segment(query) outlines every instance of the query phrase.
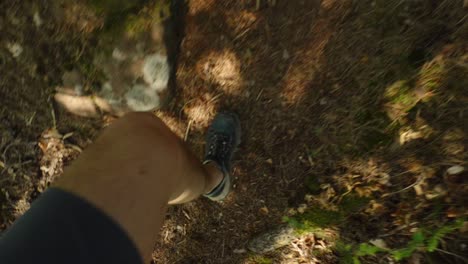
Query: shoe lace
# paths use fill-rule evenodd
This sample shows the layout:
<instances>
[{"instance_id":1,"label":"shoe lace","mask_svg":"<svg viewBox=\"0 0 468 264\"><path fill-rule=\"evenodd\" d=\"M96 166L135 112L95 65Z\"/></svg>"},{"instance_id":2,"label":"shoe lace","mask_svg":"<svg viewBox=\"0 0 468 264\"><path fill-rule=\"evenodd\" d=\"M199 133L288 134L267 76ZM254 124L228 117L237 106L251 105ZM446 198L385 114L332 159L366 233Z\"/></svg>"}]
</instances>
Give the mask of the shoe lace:
<instances>
[{"instance_id":1,"label":"shoe lace","mask_svg":"<svg viewBox=\"0 0 468 264\"><path fill-rule=\"evenodd\" d=\"M223 134L213 134L211 137L210 143L208 151L207 156L212 157L216 157L221 162L225 159L229 152L229 147L230 149L229 142L229 137Z\"/></svg>"}]
</instances>

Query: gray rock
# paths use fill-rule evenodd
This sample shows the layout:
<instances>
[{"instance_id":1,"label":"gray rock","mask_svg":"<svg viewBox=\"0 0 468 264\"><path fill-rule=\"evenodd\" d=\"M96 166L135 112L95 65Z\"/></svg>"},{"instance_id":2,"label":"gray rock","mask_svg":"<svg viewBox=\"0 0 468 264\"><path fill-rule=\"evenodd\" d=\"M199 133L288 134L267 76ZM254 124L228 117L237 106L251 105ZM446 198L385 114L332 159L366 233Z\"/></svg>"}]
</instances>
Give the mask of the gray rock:
<instances>
[{"instance_id":1,"label":"gray rock","mask_svg":"<svg viewBox=\"0 0 468 264\"><path fill-rule=\"evenodd\" d=\"M170 91L170 83L173 67L172 63L177 52L179 43L174 32L176 28L173 16L168 16L167 13L159 18L146 15L135 17L137 21L129 20L121 24L121 30L113 28L111 37L107 32L102 32L102 37L93 62L96 69L104 74L104 79L101 87L92 87L92 97L94 106L100 108L95 111L87 111L87 115L92 113L109 112L116 115L121 115L133 111L150 111L162 107L164 103L169 101ZM74 96L82 96L78 79L74 72L67 72L63 79L65 89L57 90L75 90ZM59 103L77 101L62 95L55 97L61 99ZM167 11L169 7L163 3L159 8L148 4L148 8L154 8ZM91 104L87 100L80 100L80 102L86 101L87 110ZM160 13L153 10L153 14ZM71 109L69 106L64 108Z\"/></svg>"},{"instance_id":2,"label":"gray rock","mask_svg":"<svg viewBox=\"0 0 468 264\"><path fill-rule=\"evenodd\" d=\"M266 253L285 246L290 244L297 236L293 228L286 225L269 231L265 233L261 234L253 239L248 243L248 249L256 253Z\"/></svg>"}]
</instances>

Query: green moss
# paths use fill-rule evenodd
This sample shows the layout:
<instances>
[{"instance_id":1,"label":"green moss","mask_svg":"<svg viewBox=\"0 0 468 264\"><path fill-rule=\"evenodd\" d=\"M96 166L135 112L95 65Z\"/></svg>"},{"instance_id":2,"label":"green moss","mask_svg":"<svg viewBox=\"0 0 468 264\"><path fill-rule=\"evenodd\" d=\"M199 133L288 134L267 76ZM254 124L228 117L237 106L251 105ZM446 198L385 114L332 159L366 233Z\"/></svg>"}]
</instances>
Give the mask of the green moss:
<instances>
[{"instance_id":1,"label":"green moss","mask_svg":"<svg viewBox=\"0 0 468 264\"><path fill-rule=\"evenodd\" d=\"M358 150L358 154L362 154L364 152L369 152L376 149L381 146L386 146L392 143L394 139L393 133L388 132L384 130L377 128L370 128L372 129L367 129L362 132L360 138L360 144L363 147Z\"/></svg>"},{"instance_id":2,"label":"green moss","mask_svg":"<svg viewBox=\"0 0 468 264\"><path fill-rule=\"evenodd\" d=\"M166 19L170 16L170 10L169 1L159 1L149 6L148 6L142 14L129 16L125 24L125 31L132 36L134 36L149 29L155 23L159 23Z\"/></svg>"},{"instance_id":3,"label":"green moss","mask_svg":"<svg viewBox=\"0 0 468 264\"><path fill-rule=\"evenodd\" d=\"M316 208L310 208L304 213L294 217L284 217L283 220L287 222L291 226L300 234L305 233L312 232L316 233L321 231L319 230L326 227L331 227L340 223L343 221L344 215L340 212L333 211Z\"/></svg>"},{"instance_id":4,"label":"green moss","mask_svg":"<svg viewBox=\"0 0 468 264\"><path fill-rule=\"evenodd\" d=\"M380 147L389 145L393 142L396 132L398 131L397 127L391 127L392 123L387 114L381 111L377 111L374 109L366 109L362 108L355 115L355 122L359 124L359 128L355 130L356 132L355 137L358 137L357 144L353 144L351 148L351 152L358 155L367 153Z\"/></svg>"},{"instance_id":5,"label":"green moss","mask_svg":"<svg viewBox=\"0 0 468 264\"><path fill-rule=\"evenodd\" d=\"M317 208L313 208L305 213L303 216L303 219L306 226L313 228L317 228L317 227L321 228L326 227L340 223L343 219L343 217L342 213L333 211L326 210L322 210Z\"/></svg>"},{"instance_id":6,"label":"green moss","mask_svg":"<svg viewBox=\"0 0 468 264\"><path fill-rule=\"evenodd\" d=\"M93 8L96 11L102 14L106 14L110 15L115 14L122 14L127 12L130 10L139 8L142 4L143 4L148 1L146 0L134 0L130 1L126 0L88 0L87 2L89 6Z\"/></svg>"},{"instance_id":7,"label":"green moss","mask_svg":"<svg viewBox=\"0 0 468 264\"><path fill-rule=\"evenodd\" d=\"M394 104L399 106L399 108L403 108L407 110L411 109L417 102L418 99L415 96L412 87L408 81L397 81L392 85L387 88L385 92L385 97L389 103Z\"/></svg>"},{"instance_id":8,"label":"green moss","mask_svg":"<svg viewBox=\"0 0 468 264\"><path fill-rule=\"evenodd\" d=\"M353 245L345 243L341 241L337 241L335 245L334 251L336 252L339 257L339 263L342 264L353 264L353 256L354 258L353 251Z\"/></svg>"},{"instance_id":9,"label":"green moss","mask_svg":"<svg viewBox=\"0 0 468 264\"><path fill-rule=\"evenodd\" d=\"M355 194L350 194L345 196L344 196L339 205L340 211L347 215L350 214L358 212L361 209L368 204L371 199L368 197L361 197Z\"/></svg>"},{"instance_id":10,"label":"green moss","mask_svg":"<svg viewBox=\"0 0 468 264\"><path fill-rule=\"evenodd\" d=\"M387 115L391 120L396 121L402 121L408 114L416 105L419 101L421 97L417 96L414 88L414 84L409 81L403 81L399 80L385 89L384 97L386 102L385 106Z\"/></svg>"},{"instance_id":11,"label":"green moss","mask_svg":"<svg viewBox=\"0 0 468 264\"><path fill-rule=\"evenodd\" d=\"M419 89L421 89L428 95L432 94L438 90L442 84L445 73L444 65L439 61L433 61L424 65L421 69L417 83ZM427 100L429 96L421 95L423 100Z\"/></svg>"},{"instance_id":12,"label":"green moss","mask_svg":"<svg viewBox=\"0 0 468 264\"><path fill-rule=\"evenodd\" d=\"M347 216L357 212L367 204L371 199L366 197L361 197L353 193L352 193L345 196L340 203L338 211L327 210L316 207L309 208L302 214L292 217L285 217L282 219L295 229L299 233L313 232L320 235L322 229L332 227L341 224Z\"/></svg>"},{"instance_id":13,"label":"green moss","mask_svg":"<svg viewBox=\"0 0 468 264\"><path fill-rule=\"evenodd\" d=\"M319 180L318 182L318 177L314 176L310 176L306 178L306 185L309 190L311 194L319 194L321 190Z\"/></svg>"},{"instance_id":14,"label":"green moss","mask_svg":"<svg viewBox=\"0 0 468 264\"><path fill-rule=\"evenodd\" d=\"M170 16L170 0L162 0L150 2L144 0L140 1L124 1L127 3L119 7L120 0L103 0L95 2L91 1L90 4L97 12L105 16L105 21L103 29L99 32L100 52L104 54L109 55L113 50L107 50L108 47L112 47L114 43L125 37L135 38L140 36L140 33L147 32L149 31L154 23L160 23Z\"/></svg>"},{"instance_id":15,"label":"green moss","mask_svg":"<svg viewBox=\"0 0 468 264\"><path fill-rule=\"evenodd\" d=\"M270 258L258 255L256 255L251 257L250 256L249 261L250 261L256 264L272 264L273 262Z\"/></svg>"}]
</instances>

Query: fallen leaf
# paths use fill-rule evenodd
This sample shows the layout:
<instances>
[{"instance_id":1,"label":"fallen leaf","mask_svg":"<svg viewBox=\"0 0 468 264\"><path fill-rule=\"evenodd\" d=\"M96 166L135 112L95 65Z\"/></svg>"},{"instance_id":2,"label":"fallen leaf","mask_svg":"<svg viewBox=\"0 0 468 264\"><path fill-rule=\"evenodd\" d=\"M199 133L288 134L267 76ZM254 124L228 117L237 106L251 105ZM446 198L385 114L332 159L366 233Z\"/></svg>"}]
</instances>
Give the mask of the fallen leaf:
<instances>
[{"instance_id":1,"label":"fallen leaf","mask_svg":"<svg viewBox=\"0 0 468 264\"><path fill-rule=\"evenodd\" d=\"M387 249L388 249L386 242L382 239L376 239L368 241L373 245L380 248Z\"/></svg>"},{"instance_id":2,"label":"fallen leaf","mask_svg":"<svg viewBox=\"0 0 468 264\"><path fill-rule=\"evenodd\" d=\"M455 208L449 208L446 213L447 217L451 218L455 218L459 216L460 215Z\"/></svg>"},{"instance_id":3,"label":"fallen leaf","mask_svg":"<svg viewBox=\"0 0 468 264\"><path fill-rule=\"evenodd\" d=\"M450 175L457 175L463 172L465 169L464 167L459 165L454 165L456 166L453 166L447 169L447 173Z\"/></svg>"}]
</instances>

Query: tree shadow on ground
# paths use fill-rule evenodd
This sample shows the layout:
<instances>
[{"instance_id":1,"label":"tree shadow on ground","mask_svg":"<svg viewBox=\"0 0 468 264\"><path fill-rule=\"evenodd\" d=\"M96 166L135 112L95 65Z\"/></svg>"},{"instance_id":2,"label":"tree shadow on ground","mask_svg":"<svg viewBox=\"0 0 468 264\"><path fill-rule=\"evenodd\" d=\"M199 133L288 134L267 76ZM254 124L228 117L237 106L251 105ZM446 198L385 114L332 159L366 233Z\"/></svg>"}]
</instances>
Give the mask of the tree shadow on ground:
<instances>
[{"instance_id":1,"label":"tree shadow on ground","mask_svg":"<svg viewBox=\"0 0 468 264\"><path fill-rule=\"evenodd\" d=\"M409 94L410 107L397 116L391 114L389 109L402 107L387 94L390 87L399 80L417 81L426 64L445 51L447 60L458 60L464 49L459 43L464 28L458 25L463 13L454 8L455 4L408 4L395 5L386 1L366 2L317 1L264 3L258 9L252 1L190 1L177 74L178 91L171 115L185 122L189 130L188 141L200 157L203 151L203 131L217 111L230 108L239 114L243 127L243 142L237 156L234 173L234 193L221 205L202 200L172 208L154 256L156 262L170 262L237 263L250 260L243 250L252 236L279 224L290 208L298 205L307 191L304 181L312 176L320 184L332 184L338 193L357 191L385 205L385 211L378 213L358 214L348 219L341 233L346 241L363 242L399 227L405 227L390 244L400 246L398 238L409 236L407 223L398 220L403 209L422 204L425 208L421 214L431 214L431 203L404 193L378 200L381 195L399 191L416 180L423 169L431 168L436 171L429 188L441 183L446 160L463 160L464 154L459 152L450 158L448 153L440 153L443 142L435 143L449 130L462 130L463 117L462 90L453 85L466 68L452 66L443 74L453 81L436 80L442 90L426 102L424 96L418 98L418 85L413 85ZM397 144L403 130L415 125L425 113L436 116L425 117L426 122L437 130L432 135L401 146ZM390 177L385 184L378 183L382 178L372 179L375 170ZM415 164L421 165L403 179L400 174ZM448 108L440 106L451 96L455 98ZM278 251L269 257L280 258Z\"/></svg>"}]
</instances>

